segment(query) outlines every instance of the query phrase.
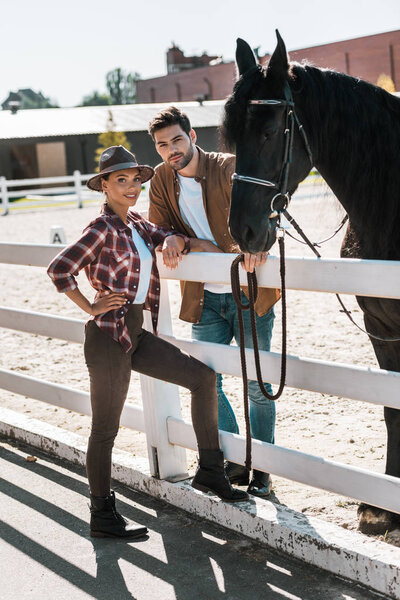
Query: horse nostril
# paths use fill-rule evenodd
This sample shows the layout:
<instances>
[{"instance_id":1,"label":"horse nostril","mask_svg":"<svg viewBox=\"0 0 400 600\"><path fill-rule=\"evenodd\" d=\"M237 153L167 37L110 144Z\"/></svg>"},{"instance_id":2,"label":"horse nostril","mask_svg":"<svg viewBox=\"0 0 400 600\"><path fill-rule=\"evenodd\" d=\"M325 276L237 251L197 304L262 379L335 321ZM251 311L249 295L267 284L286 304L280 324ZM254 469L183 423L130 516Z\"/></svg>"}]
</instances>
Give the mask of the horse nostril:
<instances>
[{"instance_id":1,"label":"horse nostril","mask_svg":"<svg viewBox=\"0 0 400 600\"><path fill-rule=\"evenodd\" d=\"M250 242L254 239L254 232L250 226L246 225L243 229L242 233L242 237L244 241L248 244Z\"/></svg>"}]
</instances>

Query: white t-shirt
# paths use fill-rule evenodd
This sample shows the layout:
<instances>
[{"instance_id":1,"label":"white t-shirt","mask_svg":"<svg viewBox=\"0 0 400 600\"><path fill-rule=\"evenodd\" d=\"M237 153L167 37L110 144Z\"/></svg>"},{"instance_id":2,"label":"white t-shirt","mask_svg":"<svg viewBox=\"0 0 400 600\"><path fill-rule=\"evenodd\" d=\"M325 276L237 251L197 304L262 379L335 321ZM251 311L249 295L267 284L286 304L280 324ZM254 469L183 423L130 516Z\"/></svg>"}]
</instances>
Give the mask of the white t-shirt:
<instances>
[{"instance_id":1,"label":"white t-shirt","mask_svg":"<svg viewBox=\"0 0 400 600\"><path fill-rule=\"evenodd\" d=\"M215 240L212 234L204 208L203 198L201 185L194 178L184 177L178 174L180 186L179 208L183 220L195 233L198 238L208 240L215 244ZM205 283L204 289L214 293L231 293L231 286L227 284Z\"/></svg>"},{"instance_id":2,"label":"white t-shirt","mask_svg":"<svg viewBox=\"0 0 400 600\"><path fill-rule=\"evenodd\" d=\"M132 238L138 252L140 260L140 273L139 282L134 304L141 304L145 302L149 288L153 257L145 242L132 223L128 223L132 233Z\"/></svg>"}]
</instances>

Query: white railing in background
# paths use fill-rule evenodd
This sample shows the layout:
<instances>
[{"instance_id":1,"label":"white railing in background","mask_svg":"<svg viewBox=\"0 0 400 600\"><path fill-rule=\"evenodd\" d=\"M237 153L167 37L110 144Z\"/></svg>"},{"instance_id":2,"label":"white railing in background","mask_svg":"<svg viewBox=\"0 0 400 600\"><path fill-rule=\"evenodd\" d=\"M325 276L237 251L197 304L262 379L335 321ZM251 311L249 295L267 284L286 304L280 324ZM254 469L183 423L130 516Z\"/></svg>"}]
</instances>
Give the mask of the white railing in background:
<instances>
[{"instance_id":1,"label":"white railing in background","mask_svg":"<svg viewBox=\"0 0 400 600\"><path fill-rule=\"evenodd\" d=\"M300 452L253 440L252 445L254 467L298 482L340 494L400 513L400 479L327 460ZM192 425L182 421L177 387L160 381L141 376L143 408L127 404L124 409L121 424L146 433L152 474L165 478L183 478L187 467L184 448L197 449ZM295 289L400 298L400 262L288 258L286 262L286 281L288 289ZM287 382L288 386L391 407L400 409L400 373L335 363L295 356L287 356ZM200 253L186 256L176 271L169 271L159 262L162 285L159 330L163 337L208 364L218 372L240 376L239 348L174 338L172 334L168 294L165 279L176 279L218 282L227 282L232 255ZM83 413L90 413L88 394L63 386L40 380L8 370L0 369L0 387L10 391ZM4 307L0 307L0 327L81 343L83 339L83 321ZM61 246L0 243L0 262L45 267ZM245 440L241 436L220 431L221 444L227 459L244 464ZM279 258L270 255L268 262L258 272L259 286L279 287ZM278 383L280 375L280 354L261 352L262 369L269 382ZM252 350L247 350L249 378L256 379Z\"/></svg>"},{"instance_id":2,"label":"white railing in background","mask_svg":"<svg viewBox=\"0 0 400 600\"><path fill-rule=\"evenodd\" d=\"M4 176L0 176L0 197L2 209L2 216L8 215L13 206L10 200L18 198L27 198L27 200L18 202L18 209L29 208L33 208L43 204L43 200L42 196L46 196L46 200L52 206L69 203L76 203L77 208L82 208L85 202L90 202L97 201L100 196L100 194L81 186L90 178L96 174L81 174L79 170L75 170L73 175L41 178L27 179L7 180ZM143 185L145 197L147 195L148 185ZM14 190L16 187L24 189Z\"/></svg>"}]
</instances>

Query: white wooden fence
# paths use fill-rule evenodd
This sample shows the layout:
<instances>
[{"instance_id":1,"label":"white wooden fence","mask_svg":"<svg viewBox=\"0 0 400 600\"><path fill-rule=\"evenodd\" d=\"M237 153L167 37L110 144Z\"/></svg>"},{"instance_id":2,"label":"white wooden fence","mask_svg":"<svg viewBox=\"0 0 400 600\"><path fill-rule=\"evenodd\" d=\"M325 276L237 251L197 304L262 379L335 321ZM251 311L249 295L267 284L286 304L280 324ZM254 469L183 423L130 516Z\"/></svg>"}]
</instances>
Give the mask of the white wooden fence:
<instances>
[{"instance_id":1,"label":"white wooden fence","mask_svg":"<svg viewBox=\"0 0 400 600\"><path fill-rule=\"evenodd\" d=\"M0 196L2 208L2 215L5 216L10 212L10 199L29 197L32 196L41 196L72 195L76 202L78 208L82 208L83 204L84 196L94 196L93 192L82 190L82 183L87 181L93 174L82 174L77 170L70 176L63 176L40 178L26 179L8 180L3 176L0 177ZM24 207L32 207L34 203L30 202L19 203L19 208ZM55 204L66 201L63 199L56 199L52 198L50 203ZM23 185L26 188L15 190L16 187L21 188Z\"/></svg>"},{"instance_id":2,"label":"white wooden fence","mask_svg":"<svg viewBox=\"0 0 400 600\"><path fill-rule=\"evenodd\" d=\"M252 445L254 467L295 481L340 494L400 513L400 479L327 460L323 458L253 440ZM151 473L162 478L177 479L185 476L186 467L185 448L197 449L192 425L182 421L177 387L141 376L143 408L127 404L124 409L121 424L147 434ZM287 287L291 289L400 298L400 262L371 261L343 259L288 258L286 262ZM359 367L288 355L287 366L287 384L291 387L314 391L400 409L400 373L371 368ZM163 280L160 308L160 335L211 366L218 372L240 376L239 348L174 338L172 334L168 295L165 278L215 282L227 282L233 255L200 253L185 256L177 270L170 272L159 262L160 273ZM7 390L83 413L90 413L89 394L0 368L0 387ZM80 343L83 339L83 321L0 306L0 326ZM45 267L62 246L0 243L0 262L5 263ZM242 436L220 431L221 444L227 458L244 465L245 440ZM279 258L270 255L266 265L258 271L259 286L280 287ZM280 354L260 352L262 368L267 380L278 384L280 375ZM256 379L252 351L247 350L249 378Z\"/></svg>"},{"instance_id":3,"label":"white wooden fence","mask_svg":"<svg viewBox=\"0 0 400 600\"><path fill-rule=\"evenodd\" d=\"M14 207L10 200L18 198L27 198L17 203L18 210L26 208L34 208L44 204L52 206L63 205L67 203L75 203L78 208L82 208L84 203L89 202L98 201L99 193L90 190L84 185L88 179L96 174L81 174L79 170L75 170L73 175L52 177L27 179L7 180L4 176L0 176L0 198L2 211L1 216L7 216ZM141 204L144 204L148 191L148 185L144 184L143 188L145 192L141 198ZM23 188L17 190L14 188ZM46 197L45 202L43 197Z\"/></svg>"}]
</instances>

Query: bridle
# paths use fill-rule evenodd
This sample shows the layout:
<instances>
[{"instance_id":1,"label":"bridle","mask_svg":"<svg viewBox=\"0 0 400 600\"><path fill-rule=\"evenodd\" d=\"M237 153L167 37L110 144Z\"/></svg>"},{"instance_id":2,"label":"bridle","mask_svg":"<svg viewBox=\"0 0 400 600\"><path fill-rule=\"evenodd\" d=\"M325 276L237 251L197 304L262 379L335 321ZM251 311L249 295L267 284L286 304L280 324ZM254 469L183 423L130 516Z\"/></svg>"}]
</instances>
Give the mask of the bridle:
<instances>
[{"instance_id":1,"label":"bridle","mask_svg":"<svg viewBox=\"0 0 400 600\"><path fill-rule=\"evenodd\" d=\"M297 125L300 133L303 139L310 163L311 168L314 164L313 159L309 143L303 125L301 124L295 111L293 97L291 89L286 80L284 90L285 99L252 99L248 101L248 104L258 106L285 107L284 151L280 175L278 182L273 182L265 179L257 178L239 174L235 172L232 176L232 181L236 181L274 188L278 191L273 197L271 201L269 218L274 219L288 207L291 196L287 188L290 168L292 160L295 122ZM259 64L257 70L263 69Z\"/></svg>"},{"instance_id":2,"label":"bridle","mask_svg":"<svg viewBox=\"0 0 400 600\"><path fill-rule=\"evenodd\" d=\"M296 113L292 92L288 82L285 80L284 91L285 99L249 99L248 104L258 106L269 106L276 107L281 106L285 107L285 128L283 133L285 140L282 164L278 182L274 182L264 179L239 174L235 172L232 176L232 181L235 181L259 185L274 188L278 191L273 197L270 204L270 210L269 219L275 219L283 214L289 222L300 235L304 241L311 249L318 258L320 255L316 249L319 243L312 244L295 220L287 210L292 195L288 191L288 181L293 152L294 128L296 123L304 143L310 164L310 168L314 167L314 162L309 142L305 130ZM262 65L258 65L245 73L242 78L246 79L256 71L262 72ZM333 235L336 235L348 220L347 214ZM282 237L283 231L278 218L277 229ZM283 202L278 202L283 198Z\"/></svg>"}]
</instances>

